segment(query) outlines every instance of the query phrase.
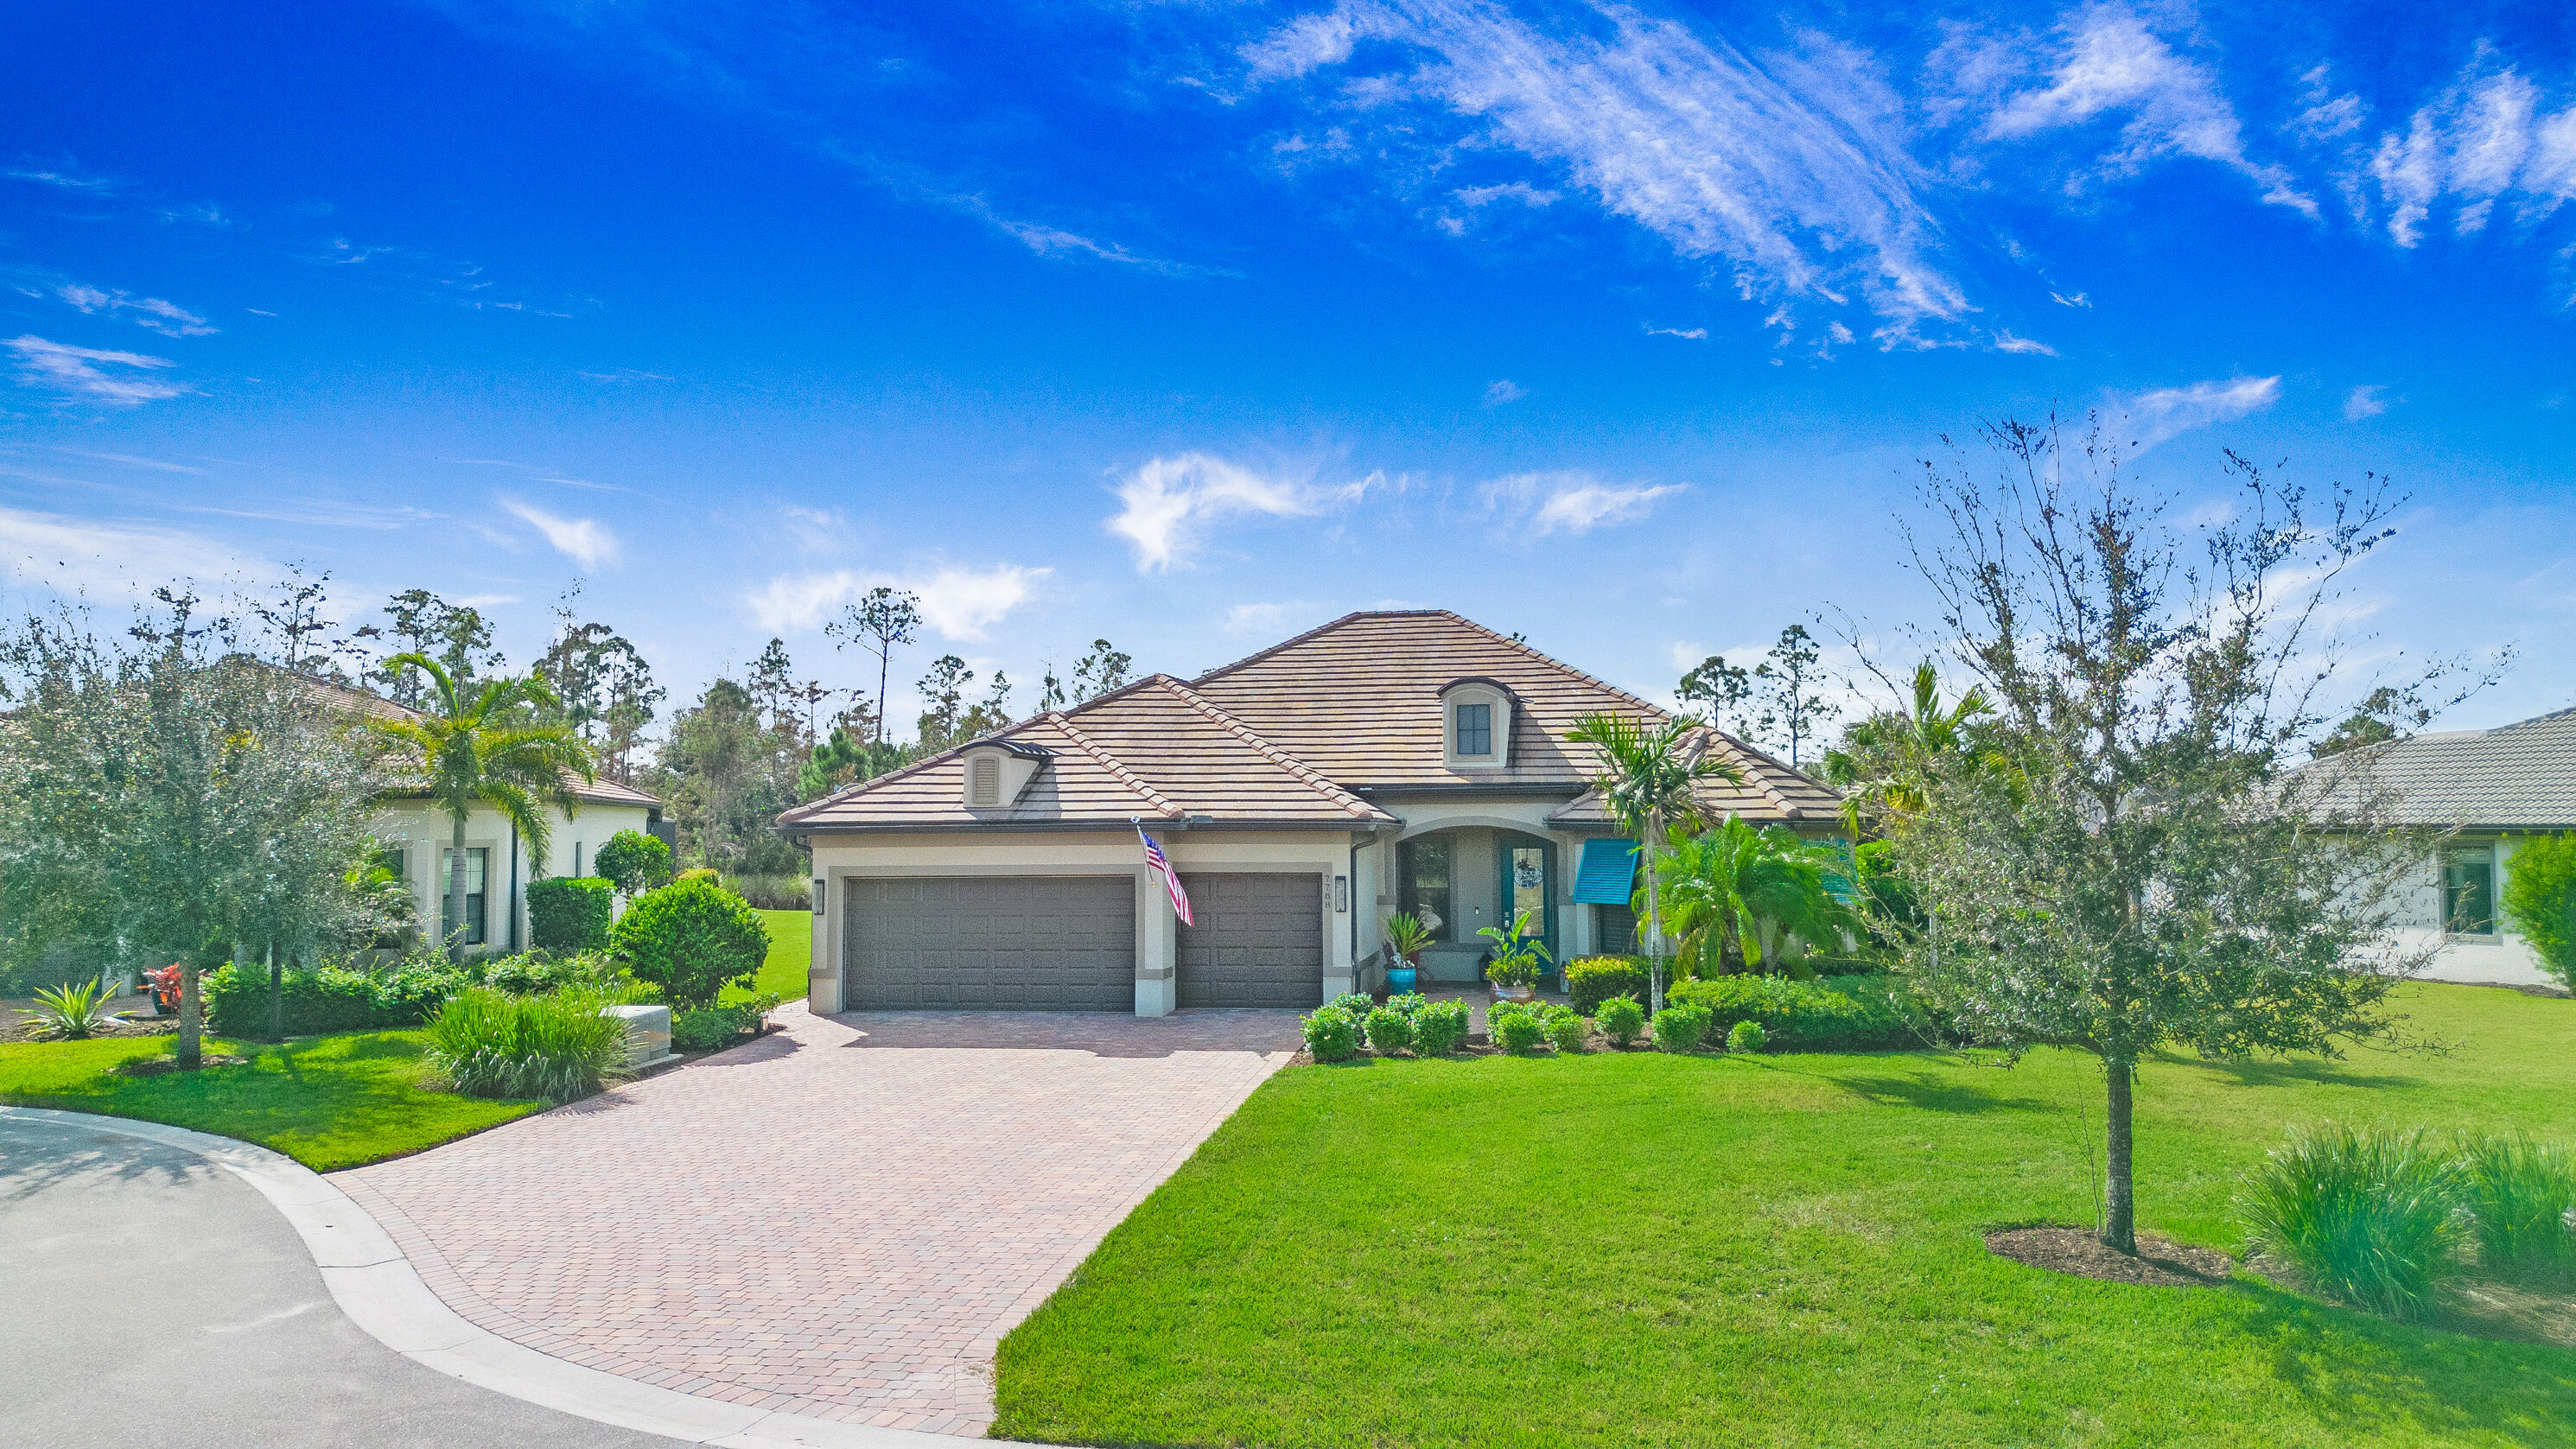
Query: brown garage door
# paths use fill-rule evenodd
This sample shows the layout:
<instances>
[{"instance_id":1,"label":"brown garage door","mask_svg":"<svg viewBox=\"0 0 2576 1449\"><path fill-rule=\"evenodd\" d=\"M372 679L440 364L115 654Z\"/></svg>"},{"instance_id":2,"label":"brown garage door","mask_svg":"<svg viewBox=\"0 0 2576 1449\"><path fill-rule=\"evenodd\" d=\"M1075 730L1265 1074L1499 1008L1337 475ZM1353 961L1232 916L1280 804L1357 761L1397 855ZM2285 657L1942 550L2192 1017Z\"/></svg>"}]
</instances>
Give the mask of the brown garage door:
<instances>
[{"instance_id":1,"label":"brown garage door","mask_svg":"<svg viewBox=\"0 0 2576 1449\"><path fill-rule=\"evenodd\" d=\"M845 1005L852 1010L1134 1010L1134 878L1120 876L852 879L845 896Z\"/></svg>"},{"instance_id":2,"label":"brown garage door","mask_svg":"<svg viewBox=\"0 0 2576 1449\"><path fill-rule=\"evenodd\" d=\"M1180 928L1177 942L1178 1004L1182 1007L1313 1007L1321 1004L1323 959L1321 885L1318 874L1197 873L1182 876L1198 925Z\"/></svg>"}]
</instances>

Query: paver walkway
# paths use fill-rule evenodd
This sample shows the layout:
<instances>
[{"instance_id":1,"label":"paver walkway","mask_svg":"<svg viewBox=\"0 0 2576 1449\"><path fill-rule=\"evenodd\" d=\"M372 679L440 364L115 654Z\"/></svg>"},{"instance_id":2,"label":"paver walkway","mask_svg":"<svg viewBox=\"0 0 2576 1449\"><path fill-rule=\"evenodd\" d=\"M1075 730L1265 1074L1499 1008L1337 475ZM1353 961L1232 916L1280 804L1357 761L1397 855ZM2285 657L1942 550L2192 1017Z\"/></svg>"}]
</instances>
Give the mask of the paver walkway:
<instances>
[{"instance_id":1,"label":"paver walkway","mask_svg":"<svg viewBox=\"0 0 2576 1449\"><path fill-rule=\"evenodd\" d=\"M813 1017L797 1002L773 1015L783 1028L745 1047L412 1157L335 1174L331 1179L382 1222L435 1293L471 1323L545 1353L683 1392L816 1417L943 1433L981 1435L991 1420L994 1347L1300 1043L1293 1011L1202 1011L1161 1019L1050 1013L892 1013Z\"/></svg>"}]
</instances>

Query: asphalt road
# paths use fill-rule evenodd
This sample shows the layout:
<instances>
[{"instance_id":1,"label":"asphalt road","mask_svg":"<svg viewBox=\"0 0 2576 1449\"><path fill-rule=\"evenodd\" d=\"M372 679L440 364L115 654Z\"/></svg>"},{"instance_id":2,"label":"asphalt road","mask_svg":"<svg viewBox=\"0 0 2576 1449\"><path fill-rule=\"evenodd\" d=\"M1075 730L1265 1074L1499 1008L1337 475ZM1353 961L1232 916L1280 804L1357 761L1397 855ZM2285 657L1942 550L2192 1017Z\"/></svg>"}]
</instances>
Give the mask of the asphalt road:
<instances>
[{"instance_id":1,"label":"asphalt road","mask_svg":"<svg viewBox=\"0 0 2576 1449\"><path fill-rule=\"evenodd\" d=\"M109 1449L164 1445L279 1449L388 1449L534 1445L552 1449L643 1449L677 1442L569 1416L448 1378L381 1345L343 1317L297 1234L257 1191L220 1167L178 1149L75 1126L0 1119L0 1444L13 1449Z\"/></svg>"}]
</instances>

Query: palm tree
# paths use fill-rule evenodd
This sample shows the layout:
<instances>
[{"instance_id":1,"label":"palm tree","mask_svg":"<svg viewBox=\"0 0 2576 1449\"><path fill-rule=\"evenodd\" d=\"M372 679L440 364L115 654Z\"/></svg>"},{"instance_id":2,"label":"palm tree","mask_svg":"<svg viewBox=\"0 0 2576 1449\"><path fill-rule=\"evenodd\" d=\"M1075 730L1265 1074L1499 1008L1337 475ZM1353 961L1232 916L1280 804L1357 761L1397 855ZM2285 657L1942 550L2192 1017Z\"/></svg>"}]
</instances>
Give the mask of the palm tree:
<instances>
[{"instance_id":1,"label":"palm tree","mask_svg":"<svg viewBox=\"0 0 2576 1449\"><path fill-rule=\"evenodd\" d=\"M1758 828L1730 814L1717 828L1695 836L1679 825L1671 829L1660 893L1677 939L1681 975L1717 967L1730 951L1751 967L1761 968L1768 953L1767 936L1786 936L1812 946L1831 947L1839 942L1846 915L1825 887L1826 872L1842 865L1780 825Z\"/></svg>"},{"instance_id":2,"label":"palm tree","mask_svg":"<svg viewBox=\"0 0 2576 1449\"><path fill-rule=\"evenodd\" d=\"M1732 766L1710 756L1705 736L1693 747L1687 738L1704 723L1692 715L1676 716L1656 725L1641 717L1597 712L1580 716L1566 737L1571 742L1591 744L1599 754L1600 768L1593 781L1613 818L1640 840L1640 858L1646 873L1651 1007L1659 1011L1663 1004L1662 933L1655 858L1668 824L1695 825L1699 819L1696 786L1706 779L1742 780Z\"/></svg>"},{"instance_id":3,"label":"palm tree","mask_svg":"<svg viewBox=\"0 0 2576 1449\"><path fill-rule=\"evenodd\" d=\"M588 782L597 778L590 751L566 724L539 722L536 711L559 708L551 691L535 677L483 681L467 694L437 661L417 652L388 659L386 669L415 666L434 682L434 696L418 715L366 721L408 778L383 798L415 798L424 791L452 820L452 845L443 922L460 923L447 933L450 958L462 960L466 834L471 809L479 802L496 808L529 843L532 874L544 870L551 830L542 808L551 805L572 816L580 806L570 778Z\"/></svg>"},{"instance_id":4,"label":"palm tree","mask_svg":"<svg viewBox=\"0 0 2576 1449\"><path fill-rule=\"evenodd\" d=\"M1936 666L1926 659L1915 669L1906 708L1879 711L1854 724L1846 733L1841 747L1827 752L1822 765L1827 781L1845 790L1845 821L1857 839L1864 802L1896 815L1918 813L1926 805L1926 784L1935 761L1974 754L1980 721L1994 712L1982 687L1970 687L1952 707L1942 705Z\"/></svg>"}]
</instances>

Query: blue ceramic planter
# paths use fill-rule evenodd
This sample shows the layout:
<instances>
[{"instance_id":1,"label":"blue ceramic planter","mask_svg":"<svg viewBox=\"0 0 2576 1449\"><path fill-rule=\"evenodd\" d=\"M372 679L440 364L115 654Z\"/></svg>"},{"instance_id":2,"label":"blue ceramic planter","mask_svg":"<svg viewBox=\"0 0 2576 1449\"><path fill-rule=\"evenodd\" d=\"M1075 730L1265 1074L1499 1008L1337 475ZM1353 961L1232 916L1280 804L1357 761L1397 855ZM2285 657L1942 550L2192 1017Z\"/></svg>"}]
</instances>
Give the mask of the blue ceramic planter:
<instances>
[{"instance_id":1,"label":"blue ceramic planter","mask_svg":"<svg viewBox=\"0 0 2576 1449\"><path fill-rule=\"evenodd\" d=\"M1411 967L1389 968L1387 975L1387 989L1391 995L1400 995L1416 990L1417 970Z\"/></svg>"}]
</instances>

